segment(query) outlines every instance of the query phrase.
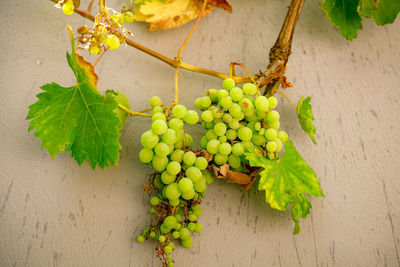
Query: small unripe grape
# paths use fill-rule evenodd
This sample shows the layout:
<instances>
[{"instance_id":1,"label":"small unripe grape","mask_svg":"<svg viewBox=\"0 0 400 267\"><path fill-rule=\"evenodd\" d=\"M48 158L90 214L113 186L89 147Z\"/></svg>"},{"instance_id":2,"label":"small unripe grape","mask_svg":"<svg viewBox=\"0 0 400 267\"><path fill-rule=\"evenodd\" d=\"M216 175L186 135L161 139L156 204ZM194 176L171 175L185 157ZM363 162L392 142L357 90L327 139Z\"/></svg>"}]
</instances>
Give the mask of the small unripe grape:
<instances>
[{"instance_id":1,"label":"small unripe grape","mask_svg":"<svg viewBox=\"0 0 400 267\"><path fill-rule=\"evenodd\" d=\"M231 121L232 121L233 118L232 117L229 113L225 113L222 118L224 122L229 123Z\"/></svg>"},{"instance_id":2,"label":"small unripe grape","mask_svg":"<svg viewBox=\"0 0 400 267\"><path fill-rule=\"evenodd\" d=\"M156 155L153 157L152 164L153 168L157 171L161 172L162 171L167 167L168 162L168 158L166 157L160 157Z\"/></svg>"},{"instance_id":3,"label":"small unripe grape","mask_svg":"<svg viewBox=\"0 0 400 267\"><path fill-rule=\"evenodd\" d=\"M181 228L179 231L181 240L184 240L191 239L189 230L186 228Z\"/></svg>"},{"instance_id":4,"label":"small unripe grape","mask_svg":"<svg viewBox=\"0 0 400 267\"><path fill-rule=\"evenodd\" d=\"M218 100L218 95L217 97L218 90L214 89L209 89L206 93L205 95L209 97L210 97L211 101L213 102L217 102Z\"/></svg>"},{"instance_id":5,"label":"small unripe grape","mask_svg":"<svg viewBox=\"0 0 400 267\"><path fill-rule=\"evenodd\" d=\"M269 102L267 98L264 96L259 96L255 99L254 103L255 107L256 107L257 111L263 112L267 111L269 106Z\"/></svg>"},{"instance_id":6,"label":"small unripe grape","mask_svg":"<svg viewBox=\"0 0 400 267\"><path fill-rule=\"evenodd\" d=\"M100 53L101 52L101 48L98 44L94 43L92 43L89 47L89 53L96 55Z\"/></svg>"},{"instance_id":7,"label":"small unripe grape","mask_svg":"<svg viewBox=\"0 0 400 267\"><path fill-rule=\"evenodd\" d=\"M214 158L214 162L218 165L222 165L226 163L228 161L228 157L227 155L223 155L223 154L218 153L216 154L215 154Z\"/></svg>"},{"instance_id":8,"label":"small unripe grape","mask_svg":"<svg viewBox=\"0 0 400 267\"><path fill-rule=\"evenodd\" d=\"M240 167L241 167L241 159L239 157L232 154L230 154L228 159L228 163L232 168L236 169Z\"/></svg>"},{"instance_id":9,"label":"small unripe grape","mask_svg":"<svg viewBox=\"0 0 400 267\"><path fill-rule=\"evenodd\" d=\"M155 238L156 236L156 234L153 230L151 233L150 231L149 237L151 238Z\"/></svg>"},{"instance_id":10,"label":"small unripe grape","mask_svg":"<svg viewBox=\"0 0 400 267\"><path fill-rule=\"evenodd\" d=\"M209 130L207 131L205 136L206 136L208 140L217 139L218 137L214 132L213 130Z\"/></svg>"},{"instance_id":11,"label":"small unripe grape","mask_svg":"<svg viewBox=\"0 0 400 267\"><path fill-rule=\"evenodd\" d=\"M271 141L267 143L266 148L268 152L275 152L277 147L277 146L276 142L272 141Z\"/></svg>"},{"instance_id":12,"label":"small unripe grape","mask_svg":"<svg viewBox=\"0 0 400 267\"><path fill-rule=\"evenodd\" d=\"M199 116L197 112L193 110L188 110L183 120L187 123L191 125L195 125L199 120Z\"/></svg>"},{"instance_id":13,"label":"small unripe grape","mask_svg":"<svg viewBox=\"0 0 400 267\"><path fill-rule=\"evenodd\" d=\"M177 218L176 220L175 216L169 215L171 216L167 216L164 220L163 224L165 224L168 228L172 229L176 226L177 222Z\"/></svg>"},{"instance_id":14,"label":"small unripe grape","mask_svg":"<svg viewBox=\"0 0 400 267\"><path fill-rule=\"evenodd\" d=\"M151 162L153 158L154 153L153 152L152 150L147 148L143 148L140 152L139 154L139 158L141 162L146 164L147 163Z\"/></svg>"},{"instance_id":15,"label":"small unripe grape","mask_svg":"<svg viewBox=\"0 0 400 267\"><path fill-rule=\"evenodd\" d=\"M226 138L231 141L235 140L237 137L237 135L236 130L232 129L229 129L226 133Z\"/></svg>"},{"instance_id":16,"label":"small unripe grape","mask_svg":"<svg viewBox=\"0 0 400 267\"><path fill-rule=\"evenodd\" d=\"M228 123L229 127L232 129L238 129L240 125L239 121L236 119L232 119L232 121Z\"/></svg>"},{"instance_id":17,"label":"small unripe grape","mask_svg":"<svg viewBox=\"0 0 400 267\"><path fill-rule=\"evenodd\" d=\"M150 149L154 148L154 147L159 141L159 137L156 135L150 130L144 132L141 137L141 143L143 147Z\"/></svg>"},{"instance_id":18,"label":"small unripe grape","mask_svg":"<svg viewBox=\"0 0 400 267\"><path fill-rule=\"evenodd\" d=\"M120 41L118 37L114 35L109 35L108 37L107 35L106 43L107 47L111 50L113 50L117 49L120 45Z\"/></svg>"},{"instance_id":19,"label":"small unripe grape","mask_svg":"<svg viewBox=\"0 0 400 267\"><path fill-rule=\"evenodd\" d=\"M252 83L247 83L243 85L243 90L245 94L249 95L253 95L257 93L257 89L256 85L255 85Z\"/></svg>"},{"instance_id":20,"label":"small unripe grape","mask_svg":"<svg viewBox=\"0 0 400 267\"><path fill-rule=\"evenodd\" d=\"M134 20L134 16L132 12L128 11L129 12L125 12L124 17L124 22L127 23L132 23Z\"/></svg>"},{"instance_id":21,"label":"small unripe grape","mask_svg":"<svg viewBox=\"0 0 400 267\"><path fill-rule=\"evenodd\" d=\"M279 131L277 135L277 139L278 137L284 144L288 139L288 135L287 133L283 131Z\"/></svg>"},{"instance_id":22,"label":"small unripe grape","mask_svg":"<svg viewBox=\"0 0 400 267\"><path fill-rule=\"evenodd\" d=\"M279 120L279 116L280 117L278 112L274 110L273 110L269 112L268 111L267 118L268 122L274 122Z\"/></svg>"},{"instance_id":23,"label":"small unripe grape","mask_svg":"<svg viewBox=\"0 0 400 267\"><path fill-rule=\"evenodd\" d=\"M215 108L212 112L214 118L218 119L223 117L224 113L220 108Z\"/></svg>"},{"instance_id":24,"label":"small unripe grape","mask_svg":"<svg viewBox=\"0 0 400 267\"><path fill-rule=\"evenodd\" d=\"M228 91L235 87L235 81L231 78L226 78L223 82L222 86L223 88L224 89Z\"/></svg>"},{"instance_id":25,"label":"small unripe grape","mask_svg":"<svg viewBox=\"0 0 400 267\"><path fill-rule=\"evenodd\" d=\"M189 237L188 239L181 240L181 245L185 248L190 248L192 246L193 240L193 239Z\"/></svg>"},{"instance_id":26,"label":"small unripe grape","mask_svg":"<svg viewBox=\"0 0 400 267\"><path fill-rule=\"evenodd\" d=\"M149 102L150 102L151 107L153 108L157 106L161 106L162 102L160 98L161 97L156 96L152 96L154 97L151 97Z\"/></svg>"},{"instance_id":27,"label":"small unripe grape","mask_svg":"<svg viewBox=\"0 0 400 267\"><path fill-rule=\"evenodd\" d=\"M193 185L195 191L200 193L205 192L206 188L207 188L207 184L206 184L205 180L202 179L200 180Z\"/></svg>"},{"instance_id":28,"label":"small unripe grape","mask_svg":"<svg viewBox=\"0 0 400 267\"><path fill-rule=\"evenodd\" d=\"M199 109L203 109L201 103L201 98L200 97L196 99L194 103L195 108Z\"/></svg>"},{"instance_id":29,"label":"small unripe grape","mask_svg":"<svg viewBox=\"0 0 400 267\"><path fill-rule=\"evenodd\" d=\"M170 174L166 171L164 171L161 175L161 181L165 184L169 184L175 181L176 177L177 176L173 175Z\"/></svg>"},{"instance_id":30,"label":"small unripe grape","mask_svg":"<svg viewBox=\"0 0 400 267\"><path fill-rule=\"evenodd\" d=\"M181 105L177 105L173 107L172 111L172 115L177 118L184 118L187 112L187 110L185 106Z\"/></svg>"},{"instance_id":31,"label":"small unripe grape","mask_svg":"<svg viewBox=\"0 0 400 267\"><path fill-rule=\"evenodd\" d=\"M157 106L153 108L152 111L153 114L162 113L163 112L163 108L161 106Z\"/></svg>"},{"instance_id":32,"label":"small unripe grape","mask_svg":"<svg viewBox=\"0 0 400 267\"><path fill-rule=\"evenodd\" d=\"M197 157L196 160L195 165L198 169L203 170L205 170L207 168L208 164L207 160L203 157Z\"/></svg>"},{"instance_id":33,"label":"small unripe grape","mask_svg":"<svg viewBox=\"0 0 400 267\"><path fill-rule=\"evenodd\" d=\"M191 221L188 225L188 229L191 231L194 231L196 228L196 224L192 222Z\"/></svg>"},{"instance_id":34,"label":"small unripe grape","mask_svg":"<svg viewBox=\"0 0 400 267\"><path fill-rule=\"evenodd\" d=\"M211 154L216 154L218 152L218 148L220 143L218 140L214 139L212 140L211 140L207 143L206 150Z\"/></svg>"},{"instance_id":35,"label":"small unripe grape","mask_svg":"<svg viewBox=\"0 0 400 267\"><path fill-rule=\"evenodd\" d=\"M181 193L188 192L192 191L193 189L193 182L188 178L182 178L178 183L178 188Z\"/></svg>"},{"instance_id":36,"label":"small unripe grape","mask_svg":"<svg viewBox=\"0 0 400 267\"><path fill-rule=\"evenodd\" d=\"M277 146L275 153L276 152L280 152L282 148L283 145L281 140L278 138L273 141L277 144Z\"/></svg>"},{"instance_id":37,"label":"small unripe grape","mask_svg":"<svg viewBox=\"0 0 400 267\"><path fill-rule=\"evenodd\" d=\"M181 236L180 235L179 231L175 231L172 233L172 237L176 239L177 239Z\"/></svg>"},{"instance_id":38,"label":"small unripe grape","mask_svg":"<svg viewBox=\"0 0 400 267\"><path fill-rule=\"evenodd\" d=\"M207 111L204 111L201 115L202 120L206 122L210 122L214 119L213 114L213 112L209 110L205 110Z\"/></svg>"},{"instance_id":39,"label":"small unripe grape","mask_svg":"<svg viewBox=\"0 0 400 267\"><path fill-rule=\"evenodd\" d=\"M214 132L217 136L221 136L225 135L227 129L226 125L222 122L219 122L215 124L214 128Z\"/></svg>"},{"instance_id":40,"label":"small unripe grape","mask_svg":"<svg viewBox=\"0 0 400 267\"><path fill-rule=\"evenodd\" d=\"M160 227L160 229L161 233L166 234L168 234L169 233L171 229L164 224L163 223Z\"/></svg>"},{"instance_id":41,"label":"small unripe grape","mask_svg":"<svg viewBox=\"0 0 400 267\"><path fill-rule=\"evenodd\" d=\"M233 106L232 98L229 96L225 96L227 97L222 98L220 101L221 106L225 108L229 108Z\"/></svg>"},{"instance_id":42,"label":"small unripe grape","mask_svg":"<svg viewBox=\"0 0 400 267\"><path fill-rule=\"evenodd\" d=\"M205 170L203 171L202 172L203 176L205 177L206 183L206 184L210 184L214 181L214 177L213 176L209 170ZM200 216L199 214L198 216Z\"/></svg>"},{"instance_id":43,"label":"small unripe grape","mask_svg":"<svg viewBox=\"0 0 400 267\"><path fill-rule=\"evenodd\" d=\"M195 167L189 167L186 171L185 173L188 178L194 183L195 183L201 180L202 176L202 174L199 168Z\"/></svg>"},{"instance_id":44,"label":"small unripe grape","mask_svg":"<svg viewBox=\"0 0 400 267\"><path fill-rule=\"evenodd\" d=\"M158 197L154 196L150 199L150 201L151 205L155 206L159 204L160 203L160 199Z\"/></svg>"},{"instance_id":45,"label":"small unripe grape","mask_svg":"<svg viewBox=\"0 0 400 267\"><path fill-rule=\"evenodd\" d=\"M195 163L196 159L196 155L191 151L188 151L184 153L183 157L183 161L186 165L191 166Z\"/></svg>"},{"instance_id":46,"label":"small unripe grape","mask_svg":"<svg viewBox=\"0 0 400 267\"><path fill-rule=\"evenodd\" d=\"M241 115L242 111L240 105L236 103L234 103L229 109L229 113L234 117L239 117Z\"/></svg>"},{"instance_id":47,"label":"small unripe grape","mask_svg":"<svg viewBox=\"0 0 400 267\"><path fill-rule=\"evenodd\" d=\"M236 156L240 156L244 153L244 149L245 150L243 145L240 143L235 143L232 147L232 154Z\"/></svg>"},{"instance_id":48,"label":"small unripe grape","mask_svg":"<svg viewBox=\"0 0 400 267\"><path fill-rule=\"evenodd\" d=\"M178 206L180 204L180 200L178 199L172 199L174 200L169 200L169 204L174 207Z\"/></svg>"},{"instance_id":49,"label":"small unripe grape","mask_svg":"<svg viewBox=\"0 0 400 267\"><path fill-rule=\"evenodd\" d=\"M167 170L168 174L173 175L177 175L181 170L181 166L179 162L175 161L171 161L167 166Z\"/></svg>"},{"instance_id":50,"label":"small unripe grape","mask_svg":"<svg viewBox=\"0 0 400 267\"><path fill-rule=\"evenodd\" d=\"M200 103L202 108L208 108L211 104L212 103L210 97L206 96L202 97L201 96L201 101Z\"/></svg>"},{"instance_id":51,"label":"small unripe grape","mask_svg":"<svg viewBox=\"0 0 400 267\"><path fill-rule=\"evenodd\" d=\"M221 143L218 148L218 152L221 154L225 155L229 155L231 152L231 145L228 143Z\"/></svg>"},{"instance_id":52,"label":"small unripe grape","mask_svg":"<svg viewBox=\"0 0 400 267\"><path fill-rule=\"evenodd\" d=\"M200 144L201 148L204 149L206 148L208 141L207 137L205 136L204 135L201 139Z\"/></svg>"},{"instance_id":53,"label":"small unripe grape","mask_svg":"<svg viewBox=\"0 0 400 267\"><path fill-rule=\"evenodd\" d=\"M169 122L169 126L170 128L175 130L176 131L182 130L184 125L183 121L178 118L172 118Z\"/></svg>"},{"instance_id":54,"label":"small unripe grape","mask_svg":"<svg viewBox=\"0 0 400 267\"><path fill-rule=\"evenodd\" d=\"M202 210L200 206L201 205L197 205L192 207L193 214L194 214L198 217L200 217L202 214Z\"/></svg>"},{"instance_id":55,"label":"small unripe grape","mask_svg":"<svg viewBox=\"0 0 400 267\"><path fill-rule=\"evenodd\" d=\"M115 26L116 26L120 25L124 23L124 17L121 13L117 12L115 13L111 16L112 22Z\"/></svg>"},{"instance_id":56,"label":"small unripe grape","mask_svg":"<svg viewBox=\"0 0 400 267\"><path fill-rule=\"evenodd\" d=\"M270 128L266 130L265 133L265 137L269 140L271 141L276 139L277 137L277 130L273 129L274 128Z\"/></svg>"},{"instance_id":57,"label":"small unripe grape","mask_svg":"<svg viewBox=\"0 0 400 267\"><path fill-rule=\"evenodd\" d=\"M105 32L102 31L100 32L96 35L96 40L100 43L105 43L107 39L107 36Z\"/></svg>"},{"instance_id":58,"label":"small unripe grape","mask_svg":"<svg viewBox=\"0 0 400 267\"><path fill-rule=\"evenodd\" d=\"M238 136L240 140L247 141L251 140L252 134L252 132L250 128L246 127L243 127L238 130Z\"/></svg>"},{"instance_id":59,"label":"small unripe grape","mask_svg":"<svg viewBox=\"0 0 400 267\"><path fill-rule=\"evenodd\" d=\"M158 239L158 240L160 243L164 243L166 241L166 237L162 235L160 235Z\"/></svg>"},{"instance_id":60,"label":"small unripe grape","mask_svg":"<svg viewBox=\"0 0 400 267\"><path fill-rule=\"evenodd\" d=\"M176 183L170 183L166 188L165 193L167 198L171 200L176 199L178 199L181 194L178 188L178 184Z\"/></svg>"},{"instance_id":61,"label":"small unripe grape","mask_svg":"<svg viewBox=\"0 0 400 267\"><path fill-rule=\"evenodd\" d=\"M161 142L157 144L154 149L156 155L160 157L163 157L168 155L170 151L170 149L168 145L162 142Z\"/></svg>"},{"instance_id":62,"label":"small unripe grape","mask_svg":"<svg viewBox=\"0 0 400 267\"><path fill-rule=\"evenodd\" d=\"M233 87L235 88L232 88L230 92L230 96L232 99L232 100L237 102L237 101L241 100L243 96L243 92L241 88L237 87Z\"/></svg>"},{"instance_id":63,"label":"small unripe grape","mask_svg":"<svg viewBox=\"0 0 400 267\"><path fill-rule=\"evenodd\" d=\"M201 224L200 223L196 223L196 230L195 228L194 232L199 233L201 232L203 228Z\"/></svg>"},{"instance_id":64,"label":"small unripe grape","mask_svg":"<svg viewBox=\"0 0 400 267\"><path fill-rule=\"evenodd\" d=\"M256 146L260 146L264 145L267 140L266 139L264 136L256 134L255 133L252 137L252 140L253 144L258 145Z\"/></svg>"},{"instance_id":65,"label":"small unripe grape","mask_svg":"<svg viewBox=\"0 0 400 267\"><path fill-rule=\"evenodd\" d=\"M193 188L191 191L183 192L182 194L182 198L186 200L189 200L194 198L195 196L195 192Z\"/></svg>"},{"instance_id":66,"label":"small unripe grape","mask_svg":"<svg viewBox=\"0 0 400 267\"><path fill-rule=\"evenodd\" d=\"M274 121L276 122L268 122L269 127L274 129L277 130L278 130L280 126L280 122L278 121Z\"/></svg>"},{"instance_id":67,"label":"small unripe grape","mask_svg":"<svg viewBox=\"0 0 400 267\"><path fill-rule=\"evenodd\" d=\"M175 161L179 163L182 162L184 153L184 151L179 149L178 150L174 150L171 154L170 157L172 161Z\"/></svg>"},{"instance_id":68,"label":"small unripe grape","mask_svg":"<svg viewBox=\"0 0 400 267\"><path fill-rule=\"evenodd\" d=\"M272 96L268 98L269 106L270 109L272 109L276 107L278 103L278 102L277 98L273 96Z\"/></svg>"},{"instance_id":69,"label":"small unripe grape","mask_svg":"<svg viewBox=\"0 0 400 267\"><path fill-rule=\"evenodd\" d=\"M143 236L139 236L138 235L137 240L139 243L143 243L145 239L144 238Z\"/></svg>"}]
</instances>

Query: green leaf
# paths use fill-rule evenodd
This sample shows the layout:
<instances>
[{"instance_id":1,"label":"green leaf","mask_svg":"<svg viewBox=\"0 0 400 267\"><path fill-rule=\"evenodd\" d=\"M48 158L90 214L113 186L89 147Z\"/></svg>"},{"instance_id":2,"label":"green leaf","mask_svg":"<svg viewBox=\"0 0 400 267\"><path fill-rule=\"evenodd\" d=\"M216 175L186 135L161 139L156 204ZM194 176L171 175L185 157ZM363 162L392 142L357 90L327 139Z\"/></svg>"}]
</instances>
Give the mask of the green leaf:
<instances>
[{"instance_id":1,"label":"green leaf","mask_svg":"<svg viewBox=\"0 0 400 267\"><path fill-rule=\"evenodd\" d=\"M317 197L324 196L323 192L318 181L315 173L309 165L304 160L294 147L290 139L285 145L285 153L277 160L269 160L258 153L256 148L247 148L245 156L251 166L264 168L260 173L258 189L265 190L266 201L273 208L279 210L286 210L290 202L292 203L292 217L295 223L294 234L300 233L299 217L305 218L308 215L311 205L305 194L308 194Z\"/></svg>"},{"instance_id":2,"label":"green leaf","mask_svg":"<svg viewBox=\"0 0 400 267\"><path fill-rule=\"evenodd\" d=\"M35 129L34 137L41 138L42 145L42 149L47 149L53 159L60 151L70 151L74 159L81 165L87 159L93 169L98 165L102 168L118 164L120 146L119 141L120 133L118 129L119 119L114 111L117 107L117 103L112 96L102 95L97 88L97 76L94 72L93 66L73 50L72 54L67 53L67 60L76 77L77 84L71 87L64 87L55 83L47 84L41 87L44 92L37 95L38 101L30 106L27 119L32 119L29 126L29 131Z\"/></svg>"},{"instance_id":3,"label":"green leaf","mask_svg":"<svg viewBox=\"0 0 400 267\"><path fill-rule=\"evenodd\" d=\"M400 0L360 0L358 8L359 13L363 16L368 18L373 17L375 21L378 25L383 25L393 23L397 16L400 11Z\"/></svg>"},{"instance_id":4,"label":"green leaf","mask_svg":"<svg viewBox=\"0 0 400 267\"><path fill-rule=\"evenodd\" d=\"M351 40L357 36L357 30L361 29L361 23L362 19L357 10L359 0L324 0L321 6L331 23L337 27L342 36L349 40ZM392 0L397 1L399 0Z\"/></svg>"},{"instance_id":5,"label":"green leaf","mask_svg":"<svg viewBox=\"0 0 400 267\"><path fill-rule=\"evenodd\" d=\"M314 121L314 117L311 109L311 105L310 103L311 97L307 97L307 98L303 100L303 96L298 102L297 107L297 111L299 122L301 126L301 127L309 136L315 145L316 143L314 135L316 134L316 129L312 122Z\"/></svg>"}]
</instances>

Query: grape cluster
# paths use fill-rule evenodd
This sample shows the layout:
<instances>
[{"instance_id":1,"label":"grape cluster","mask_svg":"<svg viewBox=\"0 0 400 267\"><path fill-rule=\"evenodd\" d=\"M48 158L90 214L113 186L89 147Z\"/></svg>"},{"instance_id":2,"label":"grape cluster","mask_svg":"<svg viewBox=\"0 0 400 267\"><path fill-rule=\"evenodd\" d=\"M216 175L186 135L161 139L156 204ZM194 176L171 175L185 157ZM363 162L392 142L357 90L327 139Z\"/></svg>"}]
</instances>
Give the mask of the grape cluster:
<instances>
[{"instance_id":1,"label":"grape cluster","mask_svg":"<svg viewBox=\"0 0 400 267\"><path fill-rule=\"evenodd\" d=\"M207 131L201 140L201 147L209 153L213 155L213 162L217 165L223 165L228 163L231 168L238 171L242 171L244 158L245 147L257 147L265 151L268 156L271 160L276 158L283 145L288 139L287 133L283 131L279 131L280 124L279 120L280 114L274 109L278 103L277 99L273 96L267 97L260 95L257 86L252 83L245 83L242 88L236 86L235 82L231 77L224 80L222 85L223 89L211 89L206 92L204 96L196 99L194 103L195 107L203 111L201 115L202 125Z\"/></svg>"},{"instance_id":2,"label":"grape cluster","mask_svg":"<svg viewBox=\"0 0 400 267\"><path fill-rule=\"evenodd\" d=\"M208 162L205 157L197 155L191 149L193 145L193 139L189 134L185 133L183 128L185 123L193 125L199 122L199 114L193 110L188 110L182 105L176 105L171 109L161 105L160 97L151 97L150 102L153 112L151 129L143 133L141 137L141 143L143 147L138 156L141 162L152 166L157 172L152 180L152 185L159 194L151 196L150 202L152 206L150 212L156 215L157 220L155 224L145 229L137 239L141 243L147 238L153 238L158 240L159 246L166 255L169 266L173 266L170 253L173 247L172 239L180 239L182 246L187 248L191 247L193 241L190 232L200 233L203 226L197 221L202 212L200 205L200 198L204 196L207 185L213 181L212 174L207 170Z\"/></svg>"}]
</instances>

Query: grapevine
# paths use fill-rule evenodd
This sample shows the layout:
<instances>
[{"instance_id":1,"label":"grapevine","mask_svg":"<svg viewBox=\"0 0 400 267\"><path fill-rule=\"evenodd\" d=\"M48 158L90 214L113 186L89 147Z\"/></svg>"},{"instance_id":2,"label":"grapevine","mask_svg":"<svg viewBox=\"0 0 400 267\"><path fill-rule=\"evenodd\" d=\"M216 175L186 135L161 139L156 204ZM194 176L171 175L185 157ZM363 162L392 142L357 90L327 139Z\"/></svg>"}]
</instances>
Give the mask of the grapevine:
<instances>
[{"instance_id":1,"label":"grapevine","mask_svg":"<svg viewBox=\"0 0 400 267\"><path fill-rule=\"evenodd\" d=\"M54 157L61 151L71 152L72 157L81 165L87 160L94 170L98 166L103 169L117 164L121 147L119 137L128 117L141 116L151 118L151 128L141 134L141 148L138 157L142 163L154 169L143 189L149 198L153 220L137 237L138 244L150 239L156 241L156 253L164 266L175 266L172 253L177 247L174 242L187 249L193 245L193 235L201 232L203 228L200 218L202 214L201 204L208 186L217 178L236 184L247 191L254 185L265 194L265 201L271 207L278 210L290 209L294 225L293 234L300 234L300 218L306 218L310 212L311 204L308 196L324 197L317 175L301 156L286 132L280 128L280 115L275 109L279 102L276 93L281 94L297 114L300 126L315 144L316 131L309 97L301 97L296 107L282 89L293 86L284 75L287 68L295 27L305 0L292 0L275 45L270 49L269 62L266 70L252 75L241 62L230 62L228 74L198 67L182 61L181 54L202 19L216 7L232 12L232 6L226 1L192 0L188 5L193 12L184 16L167 16L161 12L185 11L175 1L145 0L130 1L118 11L107 6L105 0L98 0L98 13L94 16L90 13L95 0L91 0L86 11L79 9L80 0L50 0L67 15L77 13L93 21L93 26L83 25L77 29L78 37L74 37L72 28L68 26L72 52L67 54L67 60L76 77L77 82L74 86L66 87L53 83L42 86L43 93L38 94L38 101L30 106L27 118L31 120L29 130L35 129L35 137L41 138L42 146ZM107 90L103 95L97 88L98 77L94 69L105 53L118 49L123 45L129 45L166 63L175 68L175 87L174 102L165 104L157 95L149 99L149 108L141 111L134 111L125 95L121 91ZM176 27L196 18L196 21L173 60L131 40L135 36L127 25L136 20L150 22L150 29L164 29ZM219 77L223 82L212 89L205 90L193 103L197 110L191 110L179 103L179 76L182 69ZM357 13L345 12L344 16L351 14L361 21L361 16L374 18L379 25L393 22L400 9L400 5L395 5L395 15L387 11L387 6L367 4L362 0L355 7L341 1L344 9L357 8ZM358 29L338 19L335 0L325 0L322 6L328 17L346 39L355 38ZM194 147L193 137L185 131L185 125L197 125L205 130L198 148ZM97 57L94 63L90 63L81 55L80 50ZM236 76L236 66L242 67L248 76Z\"/></svg>"}]
</instances>

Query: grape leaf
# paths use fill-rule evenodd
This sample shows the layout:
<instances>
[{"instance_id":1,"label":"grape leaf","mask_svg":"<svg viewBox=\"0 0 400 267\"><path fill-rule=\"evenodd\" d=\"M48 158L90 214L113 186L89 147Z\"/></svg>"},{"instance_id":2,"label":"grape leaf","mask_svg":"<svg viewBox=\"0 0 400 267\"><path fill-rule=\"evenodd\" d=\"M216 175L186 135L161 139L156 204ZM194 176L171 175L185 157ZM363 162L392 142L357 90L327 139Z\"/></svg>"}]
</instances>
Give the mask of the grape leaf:
<instances>
[{"instance_id":1,"label":"grape leaf","mask_svg":"<svg viewBox=\"0 0 400 267\"><path fill-rule=\"evenodd\" d=\"M36 129L34 136L36 138L41 138L42 145L42 149L46 148L53 159L60 152L64 150L72 152L72 157L81 165L87 159L93 169L98 165L102 168L118 164L120 146L119 141L120 133L117 127L120 122L118 117L114 111L117 107L117 103L111 95L102 95L97 88L97 76L94 71L93 66L88 62L74 50L73 41L71 41L73 49L71 54L67 53L67 60L76 77L77 84L71 87L64 87L55 83L47 84L41 87L44 92L37 94L38 101L30 106L27 119L32 119L28 131Z\"/></svg>"},{"instance_id":2,"label":"grape leaf","mask_svg":"<svg viewBox=\"0 0 400 267\"><path fill-rule=\"evenodd\" d=\"M324 0L321 7L332 24L339 28L339 31L345 39L351 40L357 36L357 30L362 29L361 23L362 19L357 10L359 0ZM393 1L399 1L395 0Z\"/></svg>"},{"instance_id":3,"label":"grape leaf","mask_svg":"<svg viewBox=\"0 0 400 267\"><path fill-rule=\"evenodd\" d=\"M285 153L277 160L269 160L258 153L256 148L246 147L245 157L249 162L250 166L264 168L259 174L260 176L258 190L265 190L266 200L272 208L279 210L286 210L290 202L292 203L291 210L292 217L295 223L294 234L300 233L299 217L305 218L308 215L311 205L305 194L308 194L317 197L324 195L319 183L313 170L304 160L294 147L292 141L290 140L285 143Z\"/></svg>"},{"instance_id":4,"label":"grape leaf","mask_svg":"<svg viewBox=\"0 0 400 267\"><path fill-rule=\"evenodd\" d=\"M176 28L198 17L200 14L202 8L203 2L202 0L173 0L169 1L155 0L140 0L135 2L136 6L134 12L135 20L149 23L149 30L167 29ZM209 0L203 14L205 16L213 11L213 7L218 7L232 13L231 5L225 0Z\"/></svg>"},{"instance_id":5,"label":"grape leaf","mask_svg":"<svg viewBox=\"0 0 400 267\"><path fill-rule=\"evenodd\" d=\"M316 143L315 138L314 136L316 132L316 129L312 122L314 121L314 117L311 108L311 104L309 103L311 99L311 97L307 97L307 98L303 100L303 96L298 102L297 107L297 111L299 122L301 126L301 127L309 136L315 145Z\"/></svg>"},{"instance_id":6,"label":"grape leaf","mask_svg":"<svg viewBox=\"0 0 400 267\"><path fill-rule=\"evenodd\" d=\"M393 23L397 16L400 11L400 0L360 0L358 8L359 13L363 16L368 18L373 17L375 21L378 25L383 25Z\"/></svg>"}]
</instances>

